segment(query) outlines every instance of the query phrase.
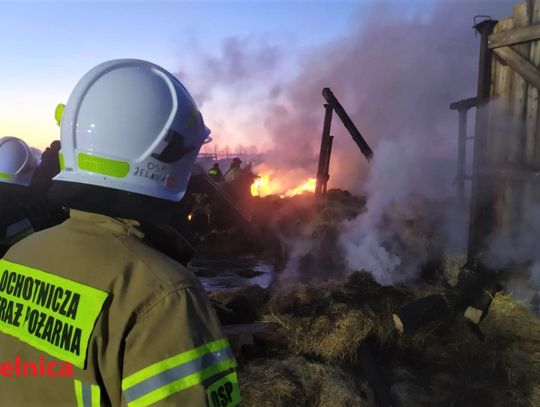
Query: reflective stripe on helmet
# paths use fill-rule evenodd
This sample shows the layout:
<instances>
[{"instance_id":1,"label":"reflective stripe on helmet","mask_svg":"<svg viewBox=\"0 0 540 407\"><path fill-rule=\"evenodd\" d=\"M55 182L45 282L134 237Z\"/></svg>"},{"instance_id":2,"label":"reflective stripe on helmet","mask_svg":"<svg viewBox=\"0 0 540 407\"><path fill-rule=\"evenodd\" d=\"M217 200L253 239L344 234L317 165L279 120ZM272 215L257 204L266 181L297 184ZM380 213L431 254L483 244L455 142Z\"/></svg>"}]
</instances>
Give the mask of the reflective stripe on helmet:
<instances>
[{"instance_id":1,"label":"reflective stripe on helmet","mask_svg":"<svg viewBox=\"0 0 540 407\"><path fill-rule=\"evenodd\" d=\"M57 123L58 127L59 125L60 127L61 121L65 107L65 106L66 105L61 103L57 105L55 111L55 119Z\"/></svg>"},{"instance_id":2,"label":"reflective stripe on helmet","mask_svg":"<svg viewBox=\"0 0 540 407\"><path fill-rule=\"evenodd\" d=\"M34 172L38 165L37 159L33 151L23 140L13 137L8 136L0 138L0 182L25 186L29 185Z\"/></svg>"},{"instance_id":3,"label":"reflective stripe on helmet","mask_svg":"<svg viewBox=\"0 0 540 407\"><path fill-rule=\"evenodd\" d=\"M128 162L100 157L82 153L79 153L77 159L77 164L80 169L91 172L120 178L126 177L130 170L130 166Z\"/></svg>"}]
</instances>

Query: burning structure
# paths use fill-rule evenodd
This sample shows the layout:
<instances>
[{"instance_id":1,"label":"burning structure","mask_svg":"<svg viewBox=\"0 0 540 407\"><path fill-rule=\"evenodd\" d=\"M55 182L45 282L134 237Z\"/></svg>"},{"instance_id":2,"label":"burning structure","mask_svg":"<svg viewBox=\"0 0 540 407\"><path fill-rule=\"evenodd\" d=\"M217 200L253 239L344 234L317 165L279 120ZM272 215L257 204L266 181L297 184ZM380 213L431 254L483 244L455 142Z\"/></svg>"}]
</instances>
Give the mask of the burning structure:
<instances>
[{"instance_id":1,"label":"burning structure","mask_svg":"<svg viewBox=\"0 0 540 407\"><path fill-rule=\"evenodd\" d=\"M268 197L274 189L288 196L266 173L253 184L252 195L258 196L259 218L273 218L265 226L285 242L287 259L277 283L268 289L250 287L227 293L213 293L214 301L239 356L245 403L250 406L359 406L540 405L540 324L534 314L538 298L540 233L537 214L540 197L536 178L538 174L538 88L540 84L540 0L516 4L513 17L499 21L488 19L475 24L481 40L477 96L450 105L460 113L460 134L458 146L457 199L439 192L448 179L434 177L431 185L415 185L414 180L438 165L424 166L418 159L418 152L399 142L378 144L373 158L365 198L354 198L342 191L327 189L331 145L330 122L335 105L327 104L317 177L308 183L319 199L298 196L290 200ZM475 108L474 154L471 173L466 170L466 111ZM394 178L406 177L413 186L380 193L381 185L395 186ZM520 298L516 280L533 287L528 298ZM462 225L457 244L451 229ZM469 212L466 204L468 180L471 184ZM393 166L392 157L401 156L400 166Z\"/></svg>"}]
</instances>

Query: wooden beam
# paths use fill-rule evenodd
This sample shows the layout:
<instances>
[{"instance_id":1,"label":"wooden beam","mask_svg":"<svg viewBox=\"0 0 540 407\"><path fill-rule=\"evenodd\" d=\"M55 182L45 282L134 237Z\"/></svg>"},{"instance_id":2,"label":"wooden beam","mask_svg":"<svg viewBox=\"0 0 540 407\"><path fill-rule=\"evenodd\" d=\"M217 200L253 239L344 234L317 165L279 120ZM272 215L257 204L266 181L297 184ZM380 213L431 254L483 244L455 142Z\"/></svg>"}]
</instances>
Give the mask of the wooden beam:
<instances>
[{"instance_id":1,"label":"wooden beam","mask_svg":"<svg viewBox=\"0 0 540 407\"><path fill-rule=\"evenodd\" d=\"M540 89L540 70L510 47L504 47L500 48L494 49L495 54L529 83L539 89Z\"/></svg>"},{"instance_id":2,"label":"wooden beam","mask_svg":"<svg viewBox=\"0 0 540 407\"><path fill-rule=\"evenodd\" d=\"M315 196L320 197L323 193L324 186L326 185L327 180L325 176L326 173L327 163L330 159L330 154L328 145L331 143L330 135L331 123L332 123L333 107L329 104L324 104L325 112L323 128L317 173L317 179L315 191Z\"/></svg>"},{"instance_id":3,"label":"wooden beam","mask_svg":"<svg viewBox=\"0 0 540 407\"><path fill-rule=\"evenodd\" d=\"M488 48L493 49L513 45L521 43L528 42L540 39L540 24L536 24L534 25L530 25L525 27L521 27L506 31L494 34L491 34L488 38Z\"/></svg>"},{"instance_id":4,"label":"wooden beam","mask_svg":"<svg viewBox=\"0 0 540 407\"><path fill-rule=\"evenodd\" d=\"M525 162L529 164L533 164L535 160L536 136L538 129L538 103L539 91L534 86L529 85L527 96L526 123L525 152ZM540 66L540 41L531 42L529 57L529 61L535 66ZM531 24L536 24L540 23L540 2L536 0L530 9Z\"/></svg>"},{"instance_id":5,"label":"wooden beam","mask_svg":"<svg viewBox=\"0 0 540 407\"><path fill-rule=\"evenodd\" d=\"M327 155L324 176L323 190L323 194L326 194L327 190L327 186L330 175L329 176L330 161L334 136L329 136L329 137L327 145L326 157Z\"/></svg>"},{"instance_id":6,"label":"wooden beam","mask_svg":"<svg viewBox=\"0 0 540 407\"><path fill-rule=\"evenodd\" d=\"M322 95L333 108L345 127L348 131L360 149L363 154L369 162L373 156L373 152L368 144L356 127L348 115L343 107L337 99L329 88L323 88Z\"/></svg>"},{"instance_id":7,"label":"wooden beam","mask_svg":"<svg viewBox=\"0 0 540 407\"><path fill-rule=\"evenodd\" d=\"M471 98L465 99L451 103L449 106L450 110L456 110L460 111L463 110L467 110L473 107L476 107L477 103L477 97L473 97Z\"/></svg>"},{"instance_id":8,"label":"wooden beam","mask_svg":"<svg viewBox=\"0 0 540 407\"><path fill-rule=\"evenodd\" d=\"M518 181L527 181L540 182L540 169L536 166L525 166L497 165L493 165L480 170L480 174L483 176L494 177L507 180Z\"/></svg>"}]
</instances>

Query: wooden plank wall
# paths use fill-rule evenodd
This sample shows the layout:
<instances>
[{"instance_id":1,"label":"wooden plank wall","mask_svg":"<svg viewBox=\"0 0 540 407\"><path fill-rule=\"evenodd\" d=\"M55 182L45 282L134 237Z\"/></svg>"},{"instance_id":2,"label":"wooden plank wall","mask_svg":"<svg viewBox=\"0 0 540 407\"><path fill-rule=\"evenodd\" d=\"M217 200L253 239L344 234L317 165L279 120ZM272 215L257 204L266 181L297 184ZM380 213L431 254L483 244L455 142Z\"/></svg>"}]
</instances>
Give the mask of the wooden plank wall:
<instances>
[{"instance_id":1,"label":"wooden plank wall","mask_svg":"<svg viewBox=\"0 0 540 407\"><path fill-rule=\"evenodd\" d=\"M495 229L506 231L519 230L523 225L525 210L532 201L540 206L540 180L532 180L527 169L535 168L540 170L540 134L539 91L509 67L503 64L495 57L492 63L492 74L490 114L488 133L488 166L494 170L496 190L495 204L496 222ZM498 21L494 29L494 34L540 22L540 0L531 0L514 5L513 17ZM514 50L538 67L540 66L540 40L511 46Z\"/></svg>"}]
</instances>

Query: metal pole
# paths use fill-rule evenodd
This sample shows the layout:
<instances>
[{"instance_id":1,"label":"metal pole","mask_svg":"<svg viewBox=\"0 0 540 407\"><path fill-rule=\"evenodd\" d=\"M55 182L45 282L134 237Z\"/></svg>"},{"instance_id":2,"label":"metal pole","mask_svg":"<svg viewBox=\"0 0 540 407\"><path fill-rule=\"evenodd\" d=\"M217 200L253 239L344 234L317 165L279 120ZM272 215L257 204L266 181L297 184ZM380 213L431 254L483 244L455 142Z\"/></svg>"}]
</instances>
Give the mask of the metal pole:
<instances>
[{"instance_id":1,"label":"metal pole","mask_svg":"<svg viewBox=\"0 0 540 407\"><path fill-rule=\"evenodd\" d=\"M465 201L465 187L466 153L467 122L467 110L459 110L459 124L458 147L458 164L457 181L458 199L461 204Z\"/></svg>"},{"instance_id":2,"label":"metal pole","mask_svg":"<svg viewBox=\"0 0 540 407\"><path fill-rule=\"evenodd\" d=\"M488 38L497 22L493 20L486 20L474 26L481 36L477 98L477 105L475 129L473 172L472 176L470 217L469 224L469 235L467 259L467 266L473 268L477 267L478 256L484 247L485 239L489 234L494 221L493 194L492 180L488 177L482 175L482 171L487 165L488 112L487 103L490 101L492 53L488 46Z\"/></svg>"}]
</instances>

